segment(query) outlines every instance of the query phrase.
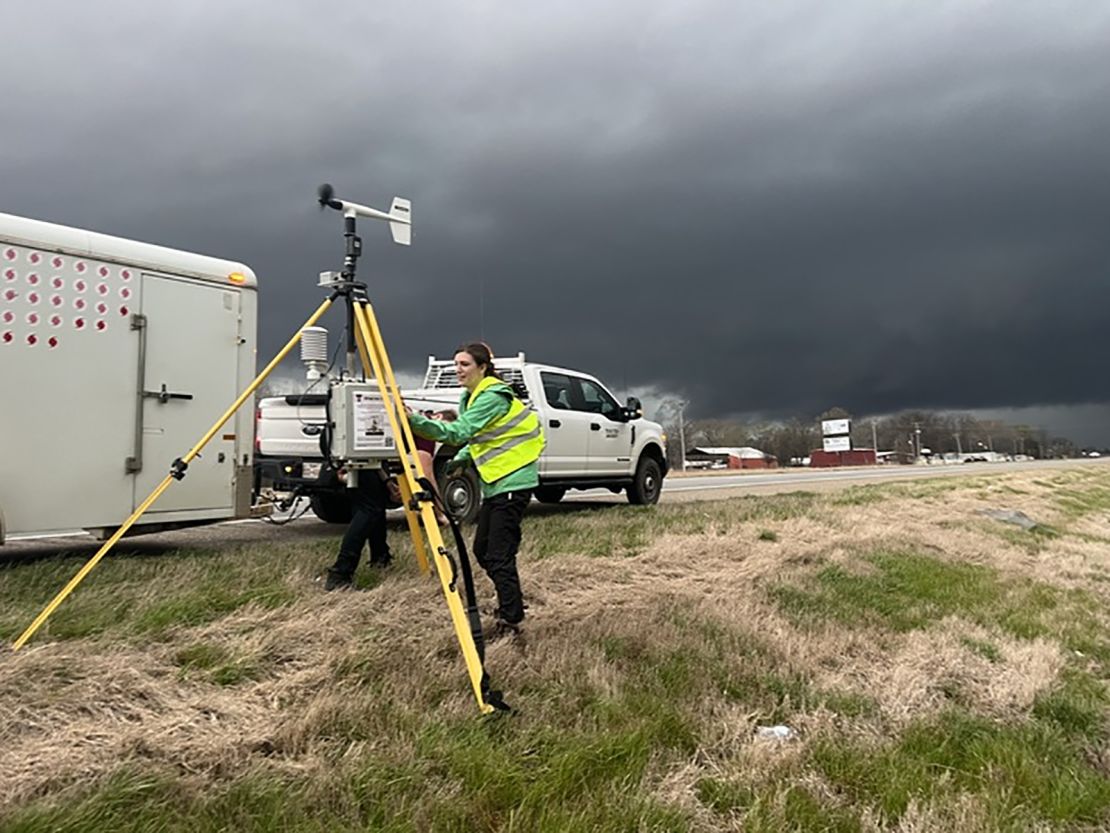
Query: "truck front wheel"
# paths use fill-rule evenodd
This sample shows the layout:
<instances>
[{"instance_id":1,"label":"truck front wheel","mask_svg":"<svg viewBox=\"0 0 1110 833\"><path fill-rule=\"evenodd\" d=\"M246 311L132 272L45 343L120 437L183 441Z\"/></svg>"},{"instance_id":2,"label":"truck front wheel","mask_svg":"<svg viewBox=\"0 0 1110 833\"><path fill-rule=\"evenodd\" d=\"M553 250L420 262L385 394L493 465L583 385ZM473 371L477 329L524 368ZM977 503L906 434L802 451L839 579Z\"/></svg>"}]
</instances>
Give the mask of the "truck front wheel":
<instances>
[{"instance_id":1,"label":"truck front wheel","mask_svg":"<svg viewBox=\"0 0 1110 833\"><path fill-rule=\"evenodd\" d=\"M640 458L633 479L627 490L627 496L630 503L636 505L652 505L658 503L662 485L662 473L661 468L657 460L645 455Z\"/></svg>"},{"instance_id":2,"label":"truck front wheel","mask_svg":"<svg viewBox=\"0 0 1110 833\"><path fill-rule=\"evenodd\" d=\"M346 524L351 521L352 515L350 500L344 492L337 493L321 493L313 494L310 499L310 504L313 511L319 519L327 523L336 524Z\"/></svg>"}]
</instances>

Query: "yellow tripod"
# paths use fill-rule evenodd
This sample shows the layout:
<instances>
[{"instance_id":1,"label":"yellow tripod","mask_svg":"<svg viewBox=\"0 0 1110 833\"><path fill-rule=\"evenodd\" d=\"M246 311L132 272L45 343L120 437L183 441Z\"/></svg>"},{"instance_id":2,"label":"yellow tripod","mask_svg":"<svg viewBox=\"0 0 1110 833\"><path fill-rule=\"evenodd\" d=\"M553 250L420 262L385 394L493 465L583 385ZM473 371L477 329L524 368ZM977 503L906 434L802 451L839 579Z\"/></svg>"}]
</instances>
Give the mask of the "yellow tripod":
<instances>
[{"instance_id":1,"label":"yellow tripod","mask_svg":"<svg viewBox=\"0 0 1110 833\"><path fill-rule=\"evenodd\" d=\"M388 220L396 243L409 244L410 211L409 202L396 199L389 213L334 199L330 186L321 186L319 197L321 205L343 211L347 247L343 273L332 274L326 285L334 287L330 295L216 422L186 454L172 463L170 472L33 621L12 645L13 650L19 650L171 484L186 477L188 465L299 342L304 329L314 325L339 297L345 299L348 316L348 369L352 371L356 350L365 377L376 379L400 459L401 469L399 480L406 518L420 569L426 576L429 572L428 552L437 572L480 711L484 714L506 708L499 691L493 691L483 664L484 645L466 552L459 552L457 562L445 545L434 511L434 496L428 474L422 471L400 392L364 285L354 281L357 259L361 253L361 241L355 233L355 217L364 216ZM462 577L466 600L458 584Z\"/></svg>"}]
</instances>

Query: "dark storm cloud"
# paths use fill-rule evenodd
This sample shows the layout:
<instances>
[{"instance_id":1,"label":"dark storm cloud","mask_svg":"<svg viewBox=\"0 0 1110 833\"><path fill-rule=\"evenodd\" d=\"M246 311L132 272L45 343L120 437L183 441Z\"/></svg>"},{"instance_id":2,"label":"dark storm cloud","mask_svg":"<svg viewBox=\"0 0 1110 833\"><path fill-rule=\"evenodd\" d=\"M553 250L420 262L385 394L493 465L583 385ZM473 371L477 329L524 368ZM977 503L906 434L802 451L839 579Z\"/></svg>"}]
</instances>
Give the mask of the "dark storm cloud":
<instances>
[{"instance_id":1,"label":"dark storm cloud","mask_svg":"<svg viewBox=\"0 0 1110 833\"><path fill-rule=\"evenodd\" d=\"M411 370L465 338L482 335L499 349L594 371L618 386L651 387L691 398L691 414L811 415L836 403L862 414L912 406L966 409L1110 402L1110 383L1100 370L1110 344L1107 332L1110 193L1110 16L1092 4L951 3L611 4L585 12L532 10L513 4L278 9L195 3L171 13L114 1L85 9L39 3L20 14L22 37L0 56L8 86L0 167L4 210L238 258L262 276L262 353L272 352L317 303L314 273L339 265L341 223L312 206L314 185L331 179L345 197L385 207L394 193L414 199L414 247L390 247L386 230L364 224L365 269L395 362Z\"/></svg>"}]
</instances>

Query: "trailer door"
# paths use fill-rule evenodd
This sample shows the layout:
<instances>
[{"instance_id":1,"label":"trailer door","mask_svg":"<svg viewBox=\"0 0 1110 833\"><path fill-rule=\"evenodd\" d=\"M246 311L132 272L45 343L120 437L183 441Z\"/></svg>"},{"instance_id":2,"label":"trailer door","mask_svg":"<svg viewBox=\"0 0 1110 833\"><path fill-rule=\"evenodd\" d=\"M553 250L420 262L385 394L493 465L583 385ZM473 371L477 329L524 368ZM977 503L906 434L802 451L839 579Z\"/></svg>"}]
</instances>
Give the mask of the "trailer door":
<instances>
[{"instance_id":1,"label":"trailer door","mask_svg":"<svg viewBox=\"0 0 1110 833\"><path fill-rule=\"evenodd\" d=\"M191 280L144 274L142 281L143 330L137 334L145 344L145 356L140 359L141 423L135 443L142 448L135 463L134 506L138 506L168 473L174 460L185 455L238 396L237 364L240 341L240 292ZM189 465L185 478L172 484L147 512L151 517L166 512L196 512L197 519L219 515L211 510L227 509L228 517L233 513L235 461L234 421L228 422Z\"/></svg>"}]
</instances>

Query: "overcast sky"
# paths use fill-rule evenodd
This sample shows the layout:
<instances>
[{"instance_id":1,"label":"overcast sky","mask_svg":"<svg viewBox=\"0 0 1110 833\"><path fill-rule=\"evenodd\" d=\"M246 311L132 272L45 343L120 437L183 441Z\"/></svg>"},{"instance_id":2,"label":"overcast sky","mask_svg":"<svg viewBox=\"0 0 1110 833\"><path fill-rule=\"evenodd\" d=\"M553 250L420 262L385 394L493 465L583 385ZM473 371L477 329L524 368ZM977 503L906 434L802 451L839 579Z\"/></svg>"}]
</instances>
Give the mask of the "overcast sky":
<instances>
[{"instance_id":1,"label":"overcast sky","mask_svg":"<svg viewBox=\"0 0 1110 833\"><path fill-rule=\"evenodd\" d=\"M386 209L394 193L413 199L413 247L392 246L385 226L363 223L364 269L395 365L416 373L429 353L448 355L458 342L483 336L496 350L592 371L617 388L688 397L691 416L812 416L836 404L860 416L912 407L1013 413L1086 443L1110 444L1110 233L1110 4L1088 2L641 2L554 4L478 2L284 4L193 1L174 6L118 0L79 4L41 0L5 10L0 146L0 210L241 260L260 275L260 354L272 354L319 302L316 273L341 265L341 219L314 206L315 186L330 180L340 196Z\"/></svg>"}]
</instances>

